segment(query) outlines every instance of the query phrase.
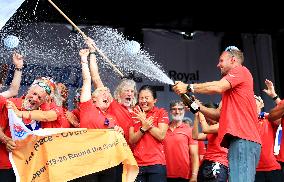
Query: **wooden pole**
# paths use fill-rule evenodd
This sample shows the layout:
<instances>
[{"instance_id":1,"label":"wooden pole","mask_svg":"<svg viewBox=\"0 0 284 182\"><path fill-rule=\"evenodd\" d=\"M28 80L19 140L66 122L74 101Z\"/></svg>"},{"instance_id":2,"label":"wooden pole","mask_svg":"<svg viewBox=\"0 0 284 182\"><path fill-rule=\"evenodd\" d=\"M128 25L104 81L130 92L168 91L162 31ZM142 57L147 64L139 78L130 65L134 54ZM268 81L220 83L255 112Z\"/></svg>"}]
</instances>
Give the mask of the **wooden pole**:
<instances>
[{"instance_id":1,"label":"wooden pole","mask_svg":"<svg viewBox=\"0 0 284 182\"><path fill-rule=\"evenodd\" d=\"M88 38L84 32L77 26L76 25L73 21L64 14L65 13L61 11L60 8L56 7L58 6L51 1L53 0L47 0L53 5L51 6L55 6L53 7L58 10L61 15L74 27L83 37L86 40ZM115 71L122 77L124 77L123 73L111 62L109 58L105 56L103 52L96 47L96 45L93 45L94 47L97 51L110 66L112 66Z\"/></svg>"}]
</instances>

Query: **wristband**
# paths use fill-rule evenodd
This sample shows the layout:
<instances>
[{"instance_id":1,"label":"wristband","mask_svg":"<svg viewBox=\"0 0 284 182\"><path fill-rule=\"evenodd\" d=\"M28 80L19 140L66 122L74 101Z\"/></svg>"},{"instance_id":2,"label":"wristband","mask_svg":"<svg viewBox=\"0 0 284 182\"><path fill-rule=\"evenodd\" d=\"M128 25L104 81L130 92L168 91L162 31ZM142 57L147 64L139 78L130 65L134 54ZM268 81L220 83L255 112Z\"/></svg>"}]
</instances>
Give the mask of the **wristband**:
<instances>
[{"instance_id":1,"label":"wristband","mask_svg":"<svg viewBox=\"0 0 284 182\"><path fill-rule=\"evenodd\" d=\"M28 119L31 120L31 111L28 111Z\"/></svg>"},{"instance_id":2,"label":"wristband","mask_svg":"<svg viewBox=\"0 0 284 182\"><path fill-rule=\"evenodd\" d=\"M95 50L94 52L90 52L89 55L94 54L95 56L96 52Z\"/></svg>"},{"instance_id":3,"label":"wristband","mask_svg":"<svg viewBox=\"0 0 284 182\"><path fill-rule=\"evenodd\" d=\"M146 131L143 130L141 126L140 128L140 132L143 134L147 133L146 132Z\"/></svg>"},{"instance_id":4,"label":"wristband","mask_svg":"<svg viewBox=\"0 0 284 182\"><path fill-rule=\"evenodd\" d=\"M280 97L277 95L271 99L275 100L274 101Z\"/></svg>"}]
</instances>

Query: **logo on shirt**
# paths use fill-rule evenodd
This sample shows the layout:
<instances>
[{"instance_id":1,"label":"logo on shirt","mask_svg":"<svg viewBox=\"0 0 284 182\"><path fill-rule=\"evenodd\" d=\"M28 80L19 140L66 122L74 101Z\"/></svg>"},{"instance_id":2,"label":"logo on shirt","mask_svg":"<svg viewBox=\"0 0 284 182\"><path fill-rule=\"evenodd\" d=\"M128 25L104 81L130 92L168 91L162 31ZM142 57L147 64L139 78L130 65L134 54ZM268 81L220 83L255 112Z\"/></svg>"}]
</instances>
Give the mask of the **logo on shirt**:
<instances>
[{"instance_id":1,"label":"logo on shirt","mask_svg":"<svg viewBox=\"0 0 284 182\"><path fill-rule=\"evenodd\" d=\"M236 77L235 76L229 73L228 75L232 77Z\"/></svg>"}]
</instances>

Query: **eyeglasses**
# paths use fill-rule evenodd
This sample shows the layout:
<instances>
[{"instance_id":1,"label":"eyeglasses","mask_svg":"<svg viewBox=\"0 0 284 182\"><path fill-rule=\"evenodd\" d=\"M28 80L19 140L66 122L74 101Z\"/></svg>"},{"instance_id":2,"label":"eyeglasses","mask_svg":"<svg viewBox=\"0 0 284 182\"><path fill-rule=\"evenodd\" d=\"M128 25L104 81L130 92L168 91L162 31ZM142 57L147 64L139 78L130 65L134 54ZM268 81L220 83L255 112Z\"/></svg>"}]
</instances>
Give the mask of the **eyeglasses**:
<instances>
[{"instance_id":1,"label":"eyeglasses","mask_svg":"<svg viewBox=\"0 0 284 182\"><path fill-rule=\"evenodd\" d=\"M235 57L233 50L234 51L241 51L235 46L229 46L224 50L228 52L233 56L231 57Z\"/></svg>"},{"instance_id":2,"label":"eyeglasses","mask_svg":"<svg viewBox=\"0 0 284 182\"><path fill-rule=\"evenodd\" d=\"M51 90L49 86L42 82L36 82L38 83L34 83L36 84L43 88L46 92L46 93L50 95L51 94Z\"/></svg>"},{"instance_id":3,"label":"eyeglasses","mask_svg":"<svg viewBox=\"0 0 284 182\"><path fill-rule=\"evenodd\" d=\"M185 109L183 108L172 108L169 110L173 111L177 110L181 111Z\"/></svg>"}]
</instances>

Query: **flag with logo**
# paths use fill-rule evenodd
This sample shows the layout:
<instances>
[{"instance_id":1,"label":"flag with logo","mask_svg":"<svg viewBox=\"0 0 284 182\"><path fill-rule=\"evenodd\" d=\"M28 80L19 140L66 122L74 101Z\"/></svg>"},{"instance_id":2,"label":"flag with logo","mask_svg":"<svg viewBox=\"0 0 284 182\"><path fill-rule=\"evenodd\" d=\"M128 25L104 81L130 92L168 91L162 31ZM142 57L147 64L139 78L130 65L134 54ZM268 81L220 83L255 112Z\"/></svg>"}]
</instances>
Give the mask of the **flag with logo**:
<instances>
[{"instance_id":1,"label":"flag with logo","mask_svg":"<svg viewBox=\"0 0 284 182\"><path fill-rule=\"evenodd\" d=\"M131 182L135 181L138 171L138 165L129 147L122 134L110 129L87 129L83 128L49 129L43 129L32 131L25 127L20 118L18 118L12 110L9 110L9 121L12 137L15 141L17 146L15 150L11 153L9 157L16 175L17 181L25 182L40 181L48 181L57 182L68 181L83 176L101 171L118 165L122 162L123 166L122 182Z\"/></svg>"}]
</instances>

